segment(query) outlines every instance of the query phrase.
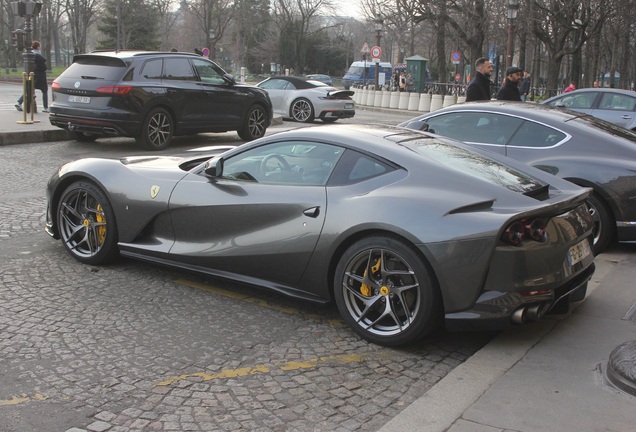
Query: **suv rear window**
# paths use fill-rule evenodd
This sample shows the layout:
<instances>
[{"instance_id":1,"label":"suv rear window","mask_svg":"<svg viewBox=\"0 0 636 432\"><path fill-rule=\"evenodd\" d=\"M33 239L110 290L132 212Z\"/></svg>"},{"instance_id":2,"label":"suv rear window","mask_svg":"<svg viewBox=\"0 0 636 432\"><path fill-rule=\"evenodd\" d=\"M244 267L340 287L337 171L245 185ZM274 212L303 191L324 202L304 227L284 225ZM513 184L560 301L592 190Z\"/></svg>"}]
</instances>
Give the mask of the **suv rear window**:
<instances>
[{"instance_id":1,"label":"suv rear window","mask_svg":"<svg viewBox=\"0 0 636 432\"><path fill-rule=\"evenodd\" d=\"M127 66L120 60L106 57L86 57L77 59L64 73L65 78L69 77L91 79L101 79L109 81L119 81L127 70Z\"/></svg>"}]
</instances>

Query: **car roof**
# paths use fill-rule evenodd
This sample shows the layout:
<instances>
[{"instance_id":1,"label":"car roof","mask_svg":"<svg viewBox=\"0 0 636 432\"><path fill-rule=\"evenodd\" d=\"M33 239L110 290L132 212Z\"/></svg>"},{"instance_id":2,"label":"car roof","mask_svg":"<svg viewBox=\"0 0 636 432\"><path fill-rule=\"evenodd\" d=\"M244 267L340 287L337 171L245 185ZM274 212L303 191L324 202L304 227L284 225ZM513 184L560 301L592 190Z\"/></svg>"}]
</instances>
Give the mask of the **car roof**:
<instances>
[{"instance_id":1,"label":"car roof","mask_svg":"<svg viewBox=\"0 0 636 432\"><path fill-rule=\"evenodd\" d=\"M541 104L517 102L505 101L481 101L477 102L469 102L450 106L430 113L432 115L439 113L458 110L467 111L473 110L480 111L486 111L491 110L496 112L522 116L530 116L535 119L545 118L547 120L556 121L554 120L566 122L571 119L589 115L578 112L569 111L562 108L553 107Z\"/></svg>"},{"instance_id":2,"label":"car roof","mask_svg":"<svg viewBox=\"0 0 636 432\"><path fill-rule=\"evenodd\" d=\"M201 56L195 53L183 52L150 51L134 50L121 50L117 51L111 50L96 50L88 53L78 54L73 58L97 56L112 57L127 59L134 57L151 56L186 56L200 58Z\"/></svg>"},{"instance_id":3,"label":"car roof","mask_svg":"<svg viewBox=\"0 0 636 432\"><path fill-rule=\"evenodd\" d=\"M565 93L560 94L552 97L541 102L543 104L553 100L561 98L566 96L588 92L611 93L615 93L628 95L636 98L636 92L630 90L611 88L596 88L592 87L590 88L583 88L577 89L571 92Z\"/></svg>"},{"instance_id":4,"label":"car roof","mask_svg":"<svg viewBox=\"0 0 636 432\"><path fill-rule=\"evenodd\" d=\"M292 76L288 76L284 75L282 76L273 76L268 78L267 80L279 79L291 82L297 89L302 89L315 88L320 86L312 82L304 77Z\"/></svg>"}]
</instances>

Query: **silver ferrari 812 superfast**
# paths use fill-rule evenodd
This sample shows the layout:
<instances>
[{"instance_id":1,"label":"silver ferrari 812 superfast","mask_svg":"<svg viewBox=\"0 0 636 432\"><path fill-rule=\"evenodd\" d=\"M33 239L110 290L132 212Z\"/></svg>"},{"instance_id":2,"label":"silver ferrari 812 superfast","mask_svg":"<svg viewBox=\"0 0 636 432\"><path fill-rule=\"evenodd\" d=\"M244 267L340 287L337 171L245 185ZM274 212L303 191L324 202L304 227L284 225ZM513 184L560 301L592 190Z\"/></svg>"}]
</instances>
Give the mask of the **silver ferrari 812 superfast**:
<instances>
[{"instance_id":1,"label":"silver ferrari 812 superfast","mask_svg":"<svg viewBox=\"0 0 636 432\"><path fill-rule=\"evenodd\" d=\"M591 248L593 223L585 203L590 191L547 173L496 154L424 132L395 127L338 125L304 128L268 136L228 150L171 157L151 155L116 159L82 159L63 165L48 182L47 233L60 240L75 259L86 264L104 264L119 255L247 283L306 300L325 303L334 300L346 323L363 338L381 345L393 346L414 342L444 323L449 330L496 329L538 320L549 311L563 311L571 301L583 300L594 266Z\"/></svg>"}]
</instances>

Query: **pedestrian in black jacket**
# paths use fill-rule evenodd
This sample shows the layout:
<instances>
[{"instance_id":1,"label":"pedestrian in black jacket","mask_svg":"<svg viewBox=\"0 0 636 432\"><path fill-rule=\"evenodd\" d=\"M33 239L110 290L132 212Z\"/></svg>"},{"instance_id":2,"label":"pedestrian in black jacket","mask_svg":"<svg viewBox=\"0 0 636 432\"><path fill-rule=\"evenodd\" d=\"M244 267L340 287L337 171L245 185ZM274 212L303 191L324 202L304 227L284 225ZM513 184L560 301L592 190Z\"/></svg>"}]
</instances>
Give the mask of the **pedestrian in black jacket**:
<instances>
[{"instance_id":1,"label":"pedestrian in black jacket","mask_svg":"<svg viewBox=\"0 0 636 432\"><path fill-rule=\"evenodd\" d=\"M469 84L466 90L466 102L485 100L491 100L490 83L491 85L490 78L493 68L489 60L485 58L478 58L475 64L476 73L474 79Z\"/></svg>"},{"instance_id":2,"label":"pedestrian in black jacket","mask_svg":"<svg viewBox=\"0 0 636 432\"><path fill-rule=\"evenodd\" d=\"M497 93L496 100L502 100L517 101L522 102L518 86L518 84L521 79L521 74L523 70L517 67L510 67L506 69L506 78L504 83Z\"/></svg>"},{"instance_id":3,"label":"pedestrian in black jacket","mask_svg":"<svg viewBox=\"0 0 636 432\"><path fill-rule=\"evenodd\" d=\"M48 112L48 87L46 75L47 66L45 57L41 53L40 48L41 46L39 41L36 40L32 42L32 51L34 55L34 81L33 85L34 89L39 89L42 93L43 112ZM22 94L15 105L15 106L18 111L22 111L22 106L24 98Z\"/></svg>"}]
</instances>

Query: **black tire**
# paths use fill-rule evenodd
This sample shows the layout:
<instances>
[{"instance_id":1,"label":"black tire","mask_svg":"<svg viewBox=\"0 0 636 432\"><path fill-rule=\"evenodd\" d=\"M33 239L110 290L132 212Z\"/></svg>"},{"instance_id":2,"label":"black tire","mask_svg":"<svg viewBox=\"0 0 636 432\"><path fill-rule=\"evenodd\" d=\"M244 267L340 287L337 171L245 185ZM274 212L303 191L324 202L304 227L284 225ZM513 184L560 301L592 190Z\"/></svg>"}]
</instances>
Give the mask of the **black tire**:
<instances>
[{"instance_id":1,"label":"black tire","mask_svg":"<svg viewBox=\"0 0 636 432\"><path fill-rule=\"evenodd\" d=\"M267 113L263 107L259 105L254 105L247 111L243 127L237 131L240 138L246 141L250 141L264 136L266 131L268 118Z\"/></svg>"},{"instance_id":2,"label":"black tire","mask_svg":"<svg viewBox=\"0 0 636 432\"><path fill-rule=\"evenodd\" d=\"M143 123L140 135L135 138L138 144L146 149L154 151L165 149L171 144L174 133L174 121L169 112L162 108L155 108L148 113Z\"/></svg>"},{"instance_id":3,"label":"black tire","mask_svg":"<svg viewBox=\"0 0 636 432\"><path fill-rule=\"evenodd\" d=\"M613 216L607 204L600 198L593 194L592 193L587 202L588 208L594 222L593 245L593 251L595 255L602 253L614 240L616 233L616 224Z\"/></svg>"},{"instance_id":4,"label":"black tire","mask_svg":"<svg viewBox=\"0 0 636 432\"><path fill-rule=\"evenodd\" d=\"M305 123L309 123L313 122L314 118L314 110L313 106L310 101L304 98L299 98L292 103L290 107L290 115L292 119L298 122Z\"/></svg>"},{"instance_id":5,"label":"black tire","mask_svg":"<svg viewBox=\"0 0 636 432\"><path fill-rule=\"evenodd\" d=\"M67 135L68 135L70 139L80 142L91 142L95 141L98 137L98 135L88 134L82 132L74 131L67 130Z\"/></svg>"},{"instance_id":6,"label":"black tire","mask_svg":"<svg viewBox=\"0 0 636 432\"><path fill-rule=\"evenodd\" d=\"M337 121L339 119L334 117L330 117L328 118L321 118L322 122L327 123L333 123Z\"/></svg>"},{"instance_id":7,"label":"black tire","mask_svg":"<svg viewBox=\"0 0 636 432\"><path fill-rule=\"evenodd\" d=\"M117 242L118 238L115 217L111 205L106 196L95 184L87 181L77 181L66 188L61 197L57 207L57 225L59 234L65 248L78 261L87 264L104 264L114 259L118 254Z\"/></svg>"},{"instance_id":8,"label":"black tire","mask_svg":"<svg viewBox=\"0 0 636 432\"><path fill-rule=\"evenodd\" d=\"M432 332L439 325L442 309L439 292L429 267L412 248L400 240L387 236L373 236L359 240L347 249L341 257L336 269L334 281L334 295L337 306L345 322L364 339L383 346L397 346L414 342Z\"/></svg>"}]
</instances>

